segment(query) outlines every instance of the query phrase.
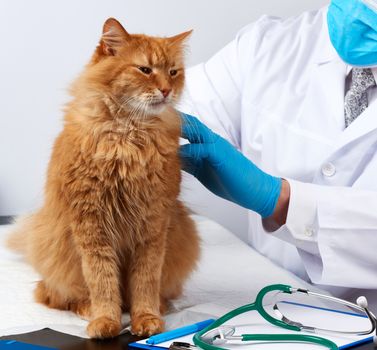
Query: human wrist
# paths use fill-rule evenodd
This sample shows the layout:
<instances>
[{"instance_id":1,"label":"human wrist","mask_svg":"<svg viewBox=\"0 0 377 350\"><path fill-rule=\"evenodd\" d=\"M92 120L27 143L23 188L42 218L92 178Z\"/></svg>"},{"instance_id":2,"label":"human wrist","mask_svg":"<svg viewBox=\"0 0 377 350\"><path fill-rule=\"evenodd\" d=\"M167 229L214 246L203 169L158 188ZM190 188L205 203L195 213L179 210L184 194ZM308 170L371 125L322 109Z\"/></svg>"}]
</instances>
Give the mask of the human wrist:
<instances>
[{"instance_id":1,"label":"human wrist","mask_svg":"<svg viewBox=\"0 0 377 350\"><path fill-rule=\"evenodd\" d=\"M287 215L289 206L290 196L290 186L288 181L284 179L282 179L282 184L280 194L276 205L274 211L270 217L271 220L273 221L280 227L286 223Z\"/></svg>"}]
</instances>

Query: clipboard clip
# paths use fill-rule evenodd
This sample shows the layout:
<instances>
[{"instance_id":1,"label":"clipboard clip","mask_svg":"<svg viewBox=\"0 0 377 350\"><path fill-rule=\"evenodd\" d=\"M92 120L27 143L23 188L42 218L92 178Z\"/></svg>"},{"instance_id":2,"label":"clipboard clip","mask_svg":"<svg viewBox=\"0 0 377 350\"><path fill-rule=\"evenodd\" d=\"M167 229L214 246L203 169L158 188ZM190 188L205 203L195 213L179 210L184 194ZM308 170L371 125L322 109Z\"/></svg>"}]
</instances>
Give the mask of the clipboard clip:
<instances>
[{"instance_id":1,"label":"clipboard clip","mask_svg":"<svg viewBox=\"0 0 377 350\"><path fill-rule=\"evenodd\" d=\"M198 348L196 346L186 342L174 342L169 346L169 350L193 350Z\"/></svg>"}]
</instances>

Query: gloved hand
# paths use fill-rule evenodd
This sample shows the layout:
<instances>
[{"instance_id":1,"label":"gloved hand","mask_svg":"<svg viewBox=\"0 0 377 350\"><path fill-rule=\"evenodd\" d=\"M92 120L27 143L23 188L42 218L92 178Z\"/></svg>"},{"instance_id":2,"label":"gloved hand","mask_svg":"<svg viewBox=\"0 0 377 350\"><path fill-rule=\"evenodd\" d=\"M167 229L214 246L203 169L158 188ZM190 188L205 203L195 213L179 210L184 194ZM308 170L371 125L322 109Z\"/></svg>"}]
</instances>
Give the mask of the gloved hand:
<instances>
[{"instance_id":1,"label":"gloved hand","mask_svg":"<svg viewBox=\"0 0 377 350\"><path fill-rule=\"evenodd\" d=\"M258 213L264 218L268 217L273 213L281 191L282 179L274 177L264 172L260 169L227 141L217 134L213 132L196 118L187 114L181 113L182 121L182 137L189 140L190 144L181 145L180 152L184 170L195 176L204 186L217 195Z\"/></svg>"}]
</instances>

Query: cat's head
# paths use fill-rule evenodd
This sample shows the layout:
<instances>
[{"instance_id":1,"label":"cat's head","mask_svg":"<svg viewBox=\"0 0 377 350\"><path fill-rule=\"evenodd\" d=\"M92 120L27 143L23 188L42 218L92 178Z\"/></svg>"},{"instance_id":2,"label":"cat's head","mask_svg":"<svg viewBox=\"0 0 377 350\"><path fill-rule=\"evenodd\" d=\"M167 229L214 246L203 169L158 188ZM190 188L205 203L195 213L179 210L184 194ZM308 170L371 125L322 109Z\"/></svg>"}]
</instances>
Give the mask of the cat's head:
<instances>
[{"instance_id":1,"label":"cat's head","mask_svg":"<svg viewBox=\"0 0 377 350\"><path fill-rule=\"evenodd\" d=\"M166 106L174 105L182 91L184 83L184 54L185 40L190 36L190 31L171 37L164 38L129 34L117 20L110 18L105 22L101 39L94 54L83 75L84 83L90 85L90 91L111 100L117 110L122 109L134 113L139 113L145 115L157 115L163 111Z\"/></svg>"}]
</instances>

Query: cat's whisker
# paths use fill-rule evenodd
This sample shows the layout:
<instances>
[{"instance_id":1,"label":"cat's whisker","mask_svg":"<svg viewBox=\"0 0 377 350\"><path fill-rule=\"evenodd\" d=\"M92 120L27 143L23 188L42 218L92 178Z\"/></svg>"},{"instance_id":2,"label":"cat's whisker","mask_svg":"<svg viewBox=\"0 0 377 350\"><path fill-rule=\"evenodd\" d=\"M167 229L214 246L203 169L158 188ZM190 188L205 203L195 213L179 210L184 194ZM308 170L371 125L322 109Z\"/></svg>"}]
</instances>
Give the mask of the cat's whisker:
<instances>
[{"instance_id":1,"label":"cat's whisker","mask_svg":"<svg viewBox=\"0 0 377 350\"><path fill-rule=\"evenodd\" d=\"M145 132L140 126L140 119L145 113L146 106L145 103L139 101L139 102L131 111L126 121L126 128L127 128L131 125L136 123L137 124L135 128L136 134L137 134L141 132Z\"/></svg>"},{"instance_id":2,"label":"cat's whisker","mask_svg":"<svg viewBox=\"0 0 377 350\"><path fill-rule=\"evenodd\" d=\"M120 99L120 103L116 101L118 108L117 112L114 116L114 119L111 128L112 131L115 131L114 126L116 123L118 131L125 132L129 131L129 128L137 117L140 117L140 111L144 117L145 112L145 105L139 102L139 99L137 96L127 96L127 97ZM123 111L128 113L128 117L124 119L119 116ZM129 102L138 102L137 104L134 103L133 105ZM119 126L122 128L119 131Z\"/></svg>"},{"instance_id":3,"label":"cat's whisker","mask_svg":"<svg viewBox=\"0 0 377 350\"><path fill-rule=\"evenodd\" d=\"M121 103L118 102L115 96L111 95L110 96L111 100L117 105L118 109L111 123L110 130L110 131L108 134L108 141L110 141L111 133L115 131L114 125L118 122L118 116L124 109L124 108L126 105L132 98L127 98L125 102L121 101Z\"/></svg>"}]
</instances>

